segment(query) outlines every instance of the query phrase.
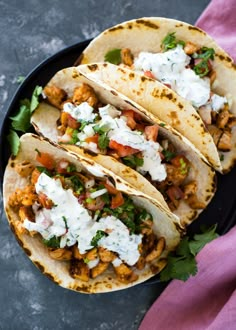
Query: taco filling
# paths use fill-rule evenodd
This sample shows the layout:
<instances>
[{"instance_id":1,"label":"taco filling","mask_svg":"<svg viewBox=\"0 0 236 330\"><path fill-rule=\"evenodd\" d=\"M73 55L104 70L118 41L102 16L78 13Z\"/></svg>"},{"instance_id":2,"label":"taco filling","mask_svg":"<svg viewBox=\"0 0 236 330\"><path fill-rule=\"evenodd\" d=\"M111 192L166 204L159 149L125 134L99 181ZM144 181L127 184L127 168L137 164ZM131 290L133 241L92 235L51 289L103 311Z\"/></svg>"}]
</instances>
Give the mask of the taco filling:
<instances>
[{"instance_id":1,"label":"taco filling","mask_svg":"<svg viewBox=\"0 0 236 330\"><path fill-rule=\"evenodd\" d=\"M9 197L9 205L18 213L20 220L17 226L17 231L22 234L40 235L43 243L47 246L50 257L59 261L70 261L69 272L71 277L86 281L91 278L95 278L104 272L108 267L112 266L119 281L127 283L137 280L138 276L134 269L142 270L147 263L155 271L154 261L160 256L165 248L165 241L163 237L157 238L153 231L152 215L143 208L137 206L129 196L117 190L108 179L104 180L96 178L86 173L76 172L75 166L66 159L62 159L56 162L50 154L37 150L38 154L36 160L43 165L34 167L31 163L18 164L17 170L21 175L29 177L30 183L22 189L18 189Z\"/></svg>"},{"instance_id":2,"label":"taco filling","mask_svg":"<svg viewBox=\"0 0 236 330\"><path fill-rule=\"evenodd\" d=\"M60 143L64 143L73 144L91 151L97 154L109 155L139 172L153 184L163 195L167 203L171 210L177 209L181 200L185 200L192 209L201 209L205 207L198 199L196 195L197 187L197 182L192 180L188 180L188 174L191 167L191 163L184 154L178 153L173 144L167 139L162 137L159 133L159 127L157 124L151 125L139 114L132 110L120 110L109 104L102 104L92 87L84 83L75 88L72 98L68 99L65 91L55 86L49 86L45 87L44 92L49 102L61 110L60 119L58 125L58 129L62 135L58 138Z\"/></svg>"},{"instance_id":3,"label":"taco filling","mask_svg":"<svg viewBox=\"0 0 236 330\"><path fill-rule=\"evenodd\" d=\"M219 152L226 152L232 150L232 129L236 124L236 117L230 112L231 102L230 96L220 96L212 91L213 87L218 83L217 80L216 72L213 68L212 63L214 60L215 52L213 48L200 47L191 42L186 42L176 39L175 33L170 33L162 40L161 53L141 52L135 58L130 49L126 48L113 50L109 51L105 56L105 60L111 61L111 54L116 54L120 58L119 62L132 69L144 73L144 75L159 81L176 92L181 96L191 102L198 112L213 138Z\"/></svg>"}]
</instances>

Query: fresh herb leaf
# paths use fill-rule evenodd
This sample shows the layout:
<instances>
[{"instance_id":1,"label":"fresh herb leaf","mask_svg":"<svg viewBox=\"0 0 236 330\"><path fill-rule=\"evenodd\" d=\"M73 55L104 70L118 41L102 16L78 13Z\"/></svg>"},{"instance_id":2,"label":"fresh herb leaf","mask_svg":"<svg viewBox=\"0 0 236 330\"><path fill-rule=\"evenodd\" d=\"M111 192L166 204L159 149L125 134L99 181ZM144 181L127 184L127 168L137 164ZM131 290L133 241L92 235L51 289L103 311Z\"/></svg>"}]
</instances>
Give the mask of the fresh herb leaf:
<instances>
[{"instance_id":1,"label":"fresh herb leaf","mask_svg":"<svg viewBox=\"0 0 236 330\"><path fill-rule=\"evenodd\" d=\"M194 256L209 242L213 240L219 236L215 231L216 231L216 225L214 225L202 233L200 234L196 234L193 236L193 240L189 242L189 247L191 252Z\"/></svg>"},{"instance_id":2,"label":"fresh herb leaf","mask_svg":"<svg viewBox=\"0 0 236 330\"><path fill-rule=\"evenodd\" d=\"M26 105L21 105L21 106L18 112L15 116L10 117L11 121L12 119L11 126L15 131L20 131L26 133L24 132L28 131L31 125L30 121L31 115L30 109L25 106Z\"/></svg>"},{"instance_id":3,"label":"fresh herb leaf","mask_svg":"<svg viewBox=\"0 0 236 330\"><path fill-rule=\"evenodd\" d=\"M144 161L143 158L138 157L135 155L130 155L122 158L124 164L132 168L135 168L143 165Z\"/></svg>"},{"instance_id":4,"label":"fresh herb leaf","mask_svg":"<svg viewBox=\"0 0 236 330\"><path fill-rule=\"evenodd\" d=\"M52 237L52 238L48 240L44 239L43 238L43 242L47 247L54 248L60 248L60 238L59 238L55 236Z\"/></svg>"},{"instance_id":5,"label":"fresh herb leaf","mask_svg":"<svg viewBox=\"0 0 236 330\"><path fill-rule=\"evenodd\" d=\"M33 112L37 107L39 103L39 100L38 102L39 97L42 92L42 87L40 86L36 86L33 92L31 99L31 101L27 99L24 99L20 101L20 107L19 109L14 116L10 117L11 121L12 119L10 132L8 138L13 155L16 155L16 151L17 153L19 149L19 144L20 144L18 135L15 131L23 132L24 133L26 132L30 129L31 125L30 121L31 115Z\"/></svg>"},{"instance_id":6,"label":"fresh herb leaf","mask_svg":"<svg viewBox=\"0 0 236 330\"><path fill-rule=\"evenodd\" d=\"M16 82L20 84L21 83L25 80L25 77L21 75L19 75L16 80Z\"/></svg>"},{"instance_id":7,"label":"fresh herb leaf","mask_svg":"<svg viewBox=\"0 0 236 330\"><path fill-rule=\"evenodd\" d=\"M46 168L42 166L38 166L36 167L37 169L40 173L44 173L50 177L52 176L51 172Z\"/></svg>"},{"instance_id":8,"label":"fresh herb leaf","mask_svg":"<svg viewBox=\"0 0 236 330\"><path fill-rule=\"evenodd\" d=\"M17 155L20 147L20 141L19 137L15 131L10 129L8 136L7 134L7 139L10 145L12 154L15 156Z\"/></svg>"},{"instance_id":9,"label":"fresh herb leaf","mask_svg":"<svg viewBox=\"0 0 236 330\"><path fill-rule=\"evenodd\" d=\"M109 131L109 127L106 125L101 126L97 125L96 124L93 128L94 132L95 132L101 135L104 133L108 132Z\"/></svg>"},{"instance_id":10,"label":"fresh herb leaf","mask_svg":"<svg viewBox=\"0 0 236 330\"><path fill-rule=\"evenodd\" d=\"M198 59L202 59L199 63L194 66L193 68L196 74L202 77L206 76L209 72L210 70L208 62L210 59L213 60L214 60L214 58L215 52L213 48L202 47L199 53L195 53L193 54L193 58Z\"/></svg>"},{"instance_id":11,"label":"fresh herb leaf","mask_svg":"<svg viewBox=\"0 0 236 330\"><path fill-rule=\"evenodd\" d=\"M84 187L82 183L78 177L79 176L74 175L72 176L71 176L68 178L66 179L69 179L72 184L73 188L73 190L77 193L81 193L84 189Z\"/></svg>"},{"instance_id":12,"label":"fresh herb leaf","mask_svg":"<svg viewBox=\"0 0 236 330\"><path fill-rule=\"evenodd\" d=\"M224 161L224 155L222 153L220 156L220 161Z\"/></svg>"},{"instance_id":13,"label":"fresh herb leaf","mask_svg":"<svg viewBox=\"0 0 236 330\"><path fill-rule=\"evenodd\" d=\"M204 60L202 60L202 61L198 63L198 64L193 67L195 73L201 77L202 77L206 76L209 72L210 71L209 69L208 62Z\"/></svg>"},{"instance_id":14,"label":"fresh herb leaf","mask_svg":"<svg viewBox=\"0 0 236 330\"><path fill-rule=\"evenodd\" d=\"M83 259L84 263L87 264L91 261L86 257L84 258Z\"/></svg>"},{"instance_id":15,"label":"fresh herb leaf","mask_svg":"<svg viewBox=\"0 0 236 330\"><path fill-rule=\"evenodd\" d=\"M166 161L168 162L177 155L175 153L170 151L166 149L164 149L163 148L162 153L164 156Z\"/></svg>"},{"instance_id":16,"label":"fresh herb leaf","mask_svg":"<svg viewBox=\"0 0 236 330\"><path fill-rule=\"evenodd\" d=\"M180 158L179 162L180 160L180 171L182 175L183 173L183 175L187 173L188 172L188 168L187 164L184 160L183 158Z\"/></svg>"},{"instance_id":17,"label":"fresh herb leaf","mask_svg":"<svg viewBox=\"0 0 236 330\"><path fill-rule=\"evenodd\" d=\"M92 247L97 247L98 245L98 241L103 237L108 235L107 233L101 230L97 230L96 234L92 239L90 245L94 246Z\"/></svg>"},{"instance_id":18,"label":"fresh herb leaf","mask_svg":"<svg viewBox=\"0 0 236 330\"><path fill-rule=\"evenodd\" d=\"M178 247L175 252L171 252L167 258L167 266L161 271L160 276L161 281L168 281L172 279L177 279L185 281L192 275L192 276L196 275L197 271L197 264L195 258L196 254L208 243L219 236L215 233L216 225L208 229L200 229L205 231L200 234L195 234L191 241L187 236L182 239Z\"/></svg>"},{"instance_id":19,"label":"fresh herb leaf","mask_svg":"<svg viewBox=\"0 0 236 330\"><path fill-rule=\"evenodd\" d=\"M111 50L106 53L104 58L106 62L110 62L110 63L118 65L119 64L122 62L121 53L121 49L113 49Z\"/></svg>"},{"instance_id":20,"label":"fresh herb leaf","mask_svg":"<svg viewBox=\"0 0 236 330\"><path fill-rule=\"evenodd\" d=\"M98 145L100 149L106 149L109 145L109 139L107 135L107 133L101 133L103 134L99 135L98 141Z\"/></svg>"},{"instance_id":21,"label":"fresh herb leaf","mask_svg":"<svg viewBox=\"0 0 236 330\"><path fill-rule=\"evenodd\" d=\"M164 127L166 126L166 124L162 122L162 123L159 124L159 126Z\"/></svg>"},{"instance_id":22,"label":"fresh herb leaf","mask_svg":"<svg viewBox=\"0 0 236 330\"><path fill-rule=\"evenodd\" d=\"M167 34L167 35L162 41L161 45L164 52L170 49L172 49L174 48L179 44L183 46L185 45L185 42L181 40L177 41L176 39L175 32L171 33Z\"/></svg>"},{"instance_id":23,"label":"fresh herb leaf","mask_svg":"<svg viewBox=\"0 0 236 330\"><path fill-rule=\"evenodd\" d=\"M39 103L39 97L42 93L43 90L41 86L36 86L34 90L31 98L30 109L30 110L32 114L37 107L38 107Z\"/></svg>"},{"instance_id":24,"label":"fresh herb leaf","mask_svg":"<svg viewBox=\"0 0 236 330\"><path fill-rule=\"evenodd\" d=\"M75 172L76 170L76 166L73 164L69 164L71 165L68 165L66 169L67 173Z\"/></svg>"},{"instance_id":25,"label":"fresh herb leaf","mask_svg":"<svg viewBox=\"0 0 236 330\"><path fill-rule=\"evenodd\" d=\"M134 234L135 233L137 228L136 229L136 225L135 223L132 219L128 218L122 220L125 225L127 226L130 231L131 234Z\"/></svg>"},{"instance_id":26,"label":"fresh herb leaf","mask_svg":"<svg viewBox=\"0 0 236 330\"><path fill-rule=\"evenodd\" d=\"M75 129L74 129L72 133L71 140L70 139L69 144L75 144L79 141L78 136L79 131Z\"/></svg>"}]
</instances>

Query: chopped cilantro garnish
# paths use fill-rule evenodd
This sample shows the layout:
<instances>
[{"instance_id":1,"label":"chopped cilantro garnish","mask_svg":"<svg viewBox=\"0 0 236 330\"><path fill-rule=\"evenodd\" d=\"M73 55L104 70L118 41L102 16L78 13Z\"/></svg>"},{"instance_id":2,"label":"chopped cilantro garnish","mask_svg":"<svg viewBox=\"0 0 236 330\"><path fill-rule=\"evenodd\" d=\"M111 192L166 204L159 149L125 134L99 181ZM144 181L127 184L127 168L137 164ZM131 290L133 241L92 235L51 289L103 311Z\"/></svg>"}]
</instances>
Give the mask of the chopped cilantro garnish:
<instances>
[{"instance_id":1,"label":"chopped cilantro garnish","mask_svg":"<svg viewBox=\"0 0 236 330\"><path fill-rule=\"evenodd\" d=\"M122 62L121 53L121 49L113 49L111 50L106 53L104 58L106 62L110 62L110 63L118 65L119 64Z\"/></svg>"},{"instance_id":2,"label":"chopped cilantro garnish","mask_svg":"<svg viewBox=\"0 0 236 330\"><path fill-rule=\"evenodd\" d=\"M220 161L224 161L224 155L222 153L220 156Z\"/></svg>"},{"instance_id":3,"label":"chopped cilantro garnish","mask_svg":"<svg viewBox=\"0 0 236 330\"><path fill-rule=\"evenodd\" d=\"M83 258L84 263L88 264L90 261L86 256L85 258Z\"/></svg>"},{"instance_id":4,"label":"chopped cilantro garnish","mask_svg":"<svg viewBox=\"0 0 236 330\"><path fill-rule=\"evenodd\" d=\"M198 64L194 65L193 69L198 76L202 77L206 76L209 72L210 70L208 62L211 58L213 61L215 52L213 48L202 47L199 53L195 53L193 54L193 58L197 59L201 59L201 60Z\"/></svg>"},{"instance_id":5,"label":"chopped cilantro garnish","mask_svg":"<svg viewBox=\"0 0 236 330\"><path fill-rule=\"evenodd\" d=\"M167 36L162 40L162 44L161 45L164 52L170 49L172 49L174 48L179 44L183 46L185 45L185 42L181 40L177 41L176 39L175 32L167 34Z\"/></svg>"},{"instance_id":6,"label":"chopped cilantro garnish","mask_svg":"<svg viewBox=\"0 0 236 330\"><path fill-rule=\"evenodd\" d=\"M99 135L98 141L98 145L100 149L106 149L109 145L109 139L107 135L108 134L104 132L105 133L101 133L103 134Z\"/></svg>"},{"instance_id":7,"label":"chopped cilantro garnish","mask_svg":"<svg viewBox=\"0 0 236 330\"><path fill-rule=\"evenodd\" d=\"M46 168L42 166L38 166L36 167L37 169L40 173L44 173L49 176L52 176L51 172Z\"/></svg>"},{"instance_id":8,"label":"chopped cilantro garnish","mask_svg":"<svg viewBox=\"0 0 236 330\"><path fill-rule=\"evenodd\" d=\"M159 124L159 126L164 127L166 126L166 124L162 122L162 123Z\"/></svg>"},{"instance_id":9,"label":"chopped cilantro garnish","mask_svg":"<svg viewBox=\"0 0 236 330\"><path fill-rule=\"evenodd\" d=\"M143 158L138 157L135 155L130 155L122 158L124 164L132 168L135 168L139 166L142 166L144 161L143 162Z\"/></svg>"},{"instance_id":10,"label":"chopped cilantro garnish","mask_svg":"<svg viewBox=\"0 0 236 330\"><path fill-rule=\"evenodd\" d=\"M75 172L76 170L76 166L73 164L69 164L71 165L68 165L66 169L67 173Z\"/></svg>"},{"instance_id":11,"label":"chopped cilantro garnish","mask_svg":"<svg viewBox=\"0 0 236 330\"><path fill-rule=\"evenodd\" d=\"M218 237L218 234L215 232L216 228L216 224L208 229L204 229L201 234L194 234L192 241L187 236L182 239L178 247L175 252L171 252L167 258L167 266L161 271L160 276L161 281L168 281L172 279L177 279L185 281L192 275L192 276L196 275L197 271L197 263L195 257L200 250L208 243Z\"/></svg>"},{"instance_id":12,"label":"chopped cilantro garnish","mask_svg":"<svg viewBox=\"0 0 236 330\"><path fill-rule=\"evenodd\" d=\"M90 244L94 247L97 247L98 245L98 241L103 237L108 235L107 233L101 230L97 230L96 234L92 239Z\"/></svg>"},{"instance_id":13,"label":"chopped cilantro garnish","mask_svg":"<svg viewBox=\"0 0 236 330\"><path fill-rule=\"evenodd\" d=\"M60 238L59 238L55 236L52 237L52 238L48 240L44 239L43 238L43 242L47 247L54 248L60 248Z\"/></svg>"},{"instance_id":14,"label":"chopped cilantro garnish","mask_svg":"<svg viewBox=\"0 0 236 330\"><path fill-rule=\"evenodd\" d=\"M69 144L75 144L79 141L78 136L79 131L75 129L74 129L72 133L71 140L70 139Z\"/></svg>"},{"instance_id":15,"label":"chopped cilantro garnish","mask_svg":"<svg viewBox=\"0 0 236 330\"><path fill-rule=\"evenodd\" d=\"M187 164L184 160L183 158L180 158L179 162L180 160L180 170L181 174L186 174L188 172L188 168Z\"/></svg>"},{"instance_id":16,"label":"chopped cilantro garnish","mask_svg":"<svg viewBox=\"0 0 236 330\"><path fill-rule=\"evenodd\" d=\"M74 175L72 176L71 176L68 178L66 179L69 179L72 184L73 188L73 190L77 193L79 193L84 190L84 187L82 183L78 177L79 176Z\"/></svg>"},{"instance_id":17,"label":"chopped cilantro garnish","mask_svg":"<svg viewBox=\"0 0 236 330\"><path fill-rule=\"evenodd\" d=\"M177 155L175 153L170 151L166 149L164 149L163 148L162 153L164 156L166 161L168 162Z\"/></svg>"}]
</instances>

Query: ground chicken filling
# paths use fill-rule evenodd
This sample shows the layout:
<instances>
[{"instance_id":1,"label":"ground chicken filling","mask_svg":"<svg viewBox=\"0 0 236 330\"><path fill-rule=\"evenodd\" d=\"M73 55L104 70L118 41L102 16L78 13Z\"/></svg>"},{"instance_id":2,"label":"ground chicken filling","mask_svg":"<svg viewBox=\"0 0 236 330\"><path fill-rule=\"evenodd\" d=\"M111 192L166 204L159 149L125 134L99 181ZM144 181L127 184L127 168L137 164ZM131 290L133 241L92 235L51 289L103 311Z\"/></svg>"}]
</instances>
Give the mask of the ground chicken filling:
<instances>
[{"instance_id":1,"label":"ground chicken filling","mask_svg":"<svg viewBox=\"0 0 236 330\"><path fill-rule=\"evenodd\" d=\"M212 136L220 155L222 162L224 158L223 152L229 152L232 148L232 130L236 123L236 117L230 112L231 100L217 94L213 93L214 84L217 84L217 76L213 66L214 57L215 53L213 48L200 47L191 42L185 42L176 39L175 33L170 33L162 40L162 52L156 54L145 52L141 52L136 59L129 48L125 48L121 49L119 55L120 63L136 71L141 71L147 76L151 78L156 79L175 91L181 96L189 100L197 110L207 128ZM109 61L109 55L114 51L110 51L104 56Z\"/></svg>"},{"instance_id":2,"label":"ground chicken filling","mask_svg":"<svg viewBox=\"0 0 236 330\"><path fill-rule=\"evenodd\" d=\"M16 169L19 174L30 179L29 183L25 188L16 190L9 198L9 205L19 214L19 220L16 224L17 230L20 234L40 235L42 241L45 245L51 258L60 261L69 261L69 272L72 277L85 281L98 276L105 272L108 267L112 267L118 280L125 283L136 281L138 277L136 271L141 270L148 264L154 274L158 270L157 261L165 248L165 238L156 236L153 230L153 223L151 214L143 208L136 206L130 197L118 191L108 179L99 179L86 173L76 172L76 167L65 159L56 163L51 155L38 151L37 160L42 166L35 167L30 163L26 161L17 165ZM165 264L165 258L161 261Z\"/></svg>"},{"instance_id":3,"label":"ground chicken filling","mask_svg":"<svg viewBox=\"0 0 236 330\"><path fill-rule=\"evenodd\" d=\"M192 209L202 209L206 205L200 201L196 195L197 189L197 182L194 180L189 180L188 176L191 164L186 155L180 154L175 148L171 142L161 136L158 125L148 123L141 115L134 111L129 109L125 110L119 110L111 105L107 104L105 105L100 102L93 88L86 84L82 84L75 88L72 97L69 98L64 90L55 86L48 86L43 90L49 102L61 110L61 115L58 124L58 129L60 133L59 142L64 143L74 144L93 152L112 156L126 165L136 170L146 177L155 187L161 191L171 210L176 210L179 206L180 202L184 200Z\"/></svg>"}]
</instances>

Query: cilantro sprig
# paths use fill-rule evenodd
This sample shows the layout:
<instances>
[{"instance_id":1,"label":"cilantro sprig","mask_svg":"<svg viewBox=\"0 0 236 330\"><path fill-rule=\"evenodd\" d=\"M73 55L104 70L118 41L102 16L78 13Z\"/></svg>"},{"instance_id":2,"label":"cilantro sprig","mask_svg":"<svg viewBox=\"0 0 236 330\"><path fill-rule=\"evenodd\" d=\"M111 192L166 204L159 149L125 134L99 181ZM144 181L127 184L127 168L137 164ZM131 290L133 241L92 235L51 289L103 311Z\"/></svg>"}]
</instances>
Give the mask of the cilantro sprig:
<instances>
[{"instance_id":1,"label":"cilantro sprig","mask_svg":"<svg viewBox=\"0 0 236 330\"><path fill-rule=\"evenodd\" d=\"M194 64L193 71L194 69L195 73L201 77L202 77L206 76L209 72L210 70L208 61L210 60L214 60L214 58L215 52L213 48L203 47L202 46L199 53L195 53L193 54L193 58L198 59L200 59L199 64L198 62L195 66Z\"/></svg>"},{"instance_id":2,"label":"cilantro sprig","mask_svg":"<svg viewBox=\"0 0 236 330\"><path fill-rule=\"evenodd\" d=\"M196 275L198 270L197 267L197 263L195 257L199 252L205 245L219 236L216 232L216 225L215 225L207 229L203 228L202 233L193 235L193 240L186 236L181 241L178 247L175 252L170 253L167 259L167 265L160 274L160 281L168 281L172 279L177 279L185 281L192 275L192 276Z\"/></svg>"},{"instance_id":3,"label":"cilantro sprig","mask_svg":"<svg viewBox=\"0 0 236 330\"><path fill-rule=\"evenodd\" d=\"M39 97L42 93L42 87L40 86L36 86L32 94L32 96L30 100L28 99L24 99L20 101L20 107L16 113L12 116L10 117L11 121L11 127L8 134L7 139L10 145L12 154L16 156L19 150L20 145L19 136L17 132L21 132L25 133L26 132L30 129L31 125L30 120L32 113L35 111L39 104Z\"/></svg>"},{"instance_id":4,"label":"cilantro sprig","mask_svg":"<svg viewBox=\"0 0 236 330\"><path fill-rule=\"evenodd\" d=\"M116 49L118 48L110 50L106 53L104 58L106 62L110 62L110 63L118 65L119 64L122 62L121 53L121 49Z\"/></svg>"},{"instance_id":5,"label":"cilantro sprig","mask_svg":"<svg viewBox=\"0 0 236 330\"><path fill-rule=\"evenodd\" d=\"M165 52L176 47L178 44L184 46L185 44L185 42L181 40L177 40L175 34L175 32L165 35L167 36L162 40L161 46L163 50L163 52Z\"/></svg>"}]
</instances>

